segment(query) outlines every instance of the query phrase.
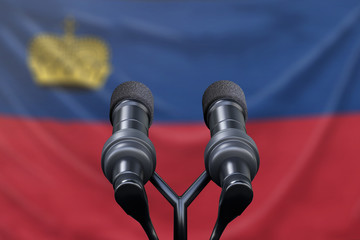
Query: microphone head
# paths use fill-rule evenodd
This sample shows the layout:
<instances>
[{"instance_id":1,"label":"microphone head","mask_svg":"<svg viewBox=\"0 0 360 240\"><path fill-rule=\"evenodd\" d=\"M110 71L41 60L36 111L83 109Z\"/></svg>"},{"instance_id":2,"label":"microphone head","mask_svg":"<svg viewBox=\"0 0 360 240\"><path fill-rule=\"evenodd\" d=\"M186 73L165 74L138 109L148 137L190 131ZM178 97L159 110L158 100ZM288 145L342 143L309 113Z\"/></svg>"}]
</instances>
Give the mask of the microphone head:
<instances>
[{"instance_id":1,"label":"microphone head","mask_svg":"<svg viewBox=\"0 0 360 240\"><path fill-rule=\"evenodd\" d=\"M149 88L145 85L139 82L133 81L127 81L117 86L113 92L110 103L110 121L112 124L112 117L113 111L117 105L119 103L125 100L134 100L139 102L145 106L148 109L149 113L149 125L151 125L153 119L154 105L154 101L153 96Z\"/></svg>"},{"instance_id":2,"label":"microphone head","mask_svg":"<svg viewBox=\"0 0 360 240\"><path fill-rule=\"evenodd\" d=\"M247 111L247 107L244 93L240 86L235 83L231 81L225 80L221 80L216 82L215 82L208 87L205 91L203 95L202 102L204 117L206 123L207 125L207 113L210 107L215 101L223 99L224 100L231 100L239 104L243 110L244 118L246 122L248 115Z\"/></svg>"}]
</instances>

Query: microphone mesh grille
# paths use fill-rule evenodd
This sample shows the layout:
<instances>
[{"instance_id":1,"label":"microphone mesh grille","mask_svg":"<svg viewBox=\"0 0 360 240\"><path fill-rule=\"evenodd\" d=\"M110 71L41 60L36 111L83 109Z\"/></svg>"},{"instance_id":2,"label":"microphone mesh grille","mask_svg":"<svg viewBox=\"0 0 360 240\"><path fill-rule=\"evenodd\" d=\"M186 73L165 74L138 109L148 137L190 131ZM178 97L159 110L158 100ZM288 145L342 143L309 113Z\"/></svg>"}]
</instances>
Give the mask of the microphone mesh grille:
<instances>
[{"instance_id":1,"label":"microphone mesh grille","mask_svg":"<svg viewBox=\"0 0 360 240\"><path fill-rule=\"evenodd\" d=\"M153 119L154 105L154 103L153 96L149 88L145 85L139 82L133 81L127 81L117 86L113 92L110 103L110 121L112 121L112 113L117 104L122 101L127 100L134 100L139 102L143 104L148 110L150 114L150 125Z\"/></svg>"},{"instance_id":2,"label":"microphone mesh grille","mask_svg":"<svg viewBox=\"0 0 360 240\"><path fill-rule=\"evenodd\" d=\"M246 102L244 93L240 86L235 83L231 81L225 80L222 80L215 82L208 87L205 91L202 100L204 118L206 122L206 116L208 109L211 105L214 102L221 99L231 100L236 102L237 103L243 108L245 121L247 120L248 115Z\"/></svg>"}]
</instances>

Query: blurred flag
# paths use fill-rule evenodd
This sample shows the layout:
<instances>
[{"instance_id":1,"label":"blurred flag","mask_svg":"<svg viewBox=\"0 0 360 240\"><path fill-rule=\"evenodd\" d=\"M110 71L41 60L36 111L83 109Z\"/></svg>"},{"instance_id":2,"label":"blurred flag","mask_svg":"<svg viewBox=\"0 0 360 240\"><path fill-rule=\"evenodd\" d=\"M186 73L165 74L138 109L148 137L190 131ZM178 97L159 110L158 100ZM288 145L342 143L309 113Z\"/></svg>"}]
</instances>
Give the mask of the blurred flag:
<instances>
[{"instance_id":1,"label":"blurred flag","mask_svg":"<svg viewBox=\"0 0 360 240\"><path fill-rule=\"evenodd\" d=\"M138 223L124 213L114 200L112 187L103 175L99 164L102 147L112 130L108 120L109 103L112 90L120 83L130 80L143 82L152 90L155 101L154 123L149 132L157 152L157 172L180 195L204 171L203 152L211 135L202 120L201 98L204 91L212 82L224 79L234 81L244 89L249 109L248 133L258 145L261 160L260 169L253 183L254 200L245 212L228 226L221 239L328 240L360 240L360 163L359 159L360 139L360 6L359 0L297 1L264 0L224 1L148 1L52 0L46 1L0 0L0 239L147 239L145 234ZM188 209L189 239L208 239L216 219L220 188L211 182ZM160 239L172 239L172 208L150 183L146 186L150 207L150 214Z\"/></svg>"}]
</instances>

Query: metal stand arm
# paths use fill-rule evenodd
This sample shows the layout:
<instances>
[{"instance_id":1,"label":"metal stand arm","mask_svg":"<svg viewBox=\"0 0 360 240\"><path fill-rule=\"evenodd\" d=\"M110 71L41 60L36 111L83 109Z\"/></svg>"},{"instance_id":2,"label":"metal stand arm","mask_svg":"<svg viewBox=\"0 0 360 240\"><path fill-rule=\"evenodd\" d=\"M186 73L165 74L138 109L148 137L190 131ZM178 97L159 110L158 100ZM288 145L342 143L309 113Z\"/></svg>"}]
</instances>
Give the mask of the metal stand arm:
<instances>
[{"instance_id":1,"label":"metal stand arm","mask_svg":"<svg viewBox=\"0 0 360 240\"><path fill-rule=\"evenodd\" d=\"M210 177L205 170L197 179L185 192L180 198L166 183L156 172L153 175L150 179L151 182L157 189L168 201L174 208L174 240L187 240L187 208L198 195L205 187L210 181Z\"/></svg>"}]
</instances>

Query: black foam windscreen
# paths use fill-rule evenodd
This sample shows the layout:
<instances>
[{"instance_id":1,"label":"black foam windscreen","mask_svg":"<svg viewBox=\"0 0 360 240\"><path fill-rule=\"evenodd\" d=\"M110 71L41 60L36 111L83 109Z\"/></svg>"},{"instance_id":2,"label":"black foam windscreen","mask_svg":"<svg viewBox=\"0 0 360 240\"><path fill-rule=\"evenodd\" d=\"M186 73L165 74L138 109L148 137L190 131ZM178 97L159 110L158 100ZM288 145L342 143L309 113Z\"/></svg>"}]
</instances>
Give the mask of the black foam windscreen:
<instances>
[{"instance_id":1,"label":"black foam windscreen","mask_svg":"<svg viewBox=\"0 0 360 240\"><path fill-rule=\"evenodd\" d=\"M221 80L216 82L215 82L208 87L205 91L203 95L202 102L205 122L206 120L206 115L209 108L215 101L223 99L224 100L231 100L239 104L243 110L245 121L247 120L248 115L247 111L247 107L244 93L240 86L235 83L231 81L225 80Z\"/></svg>"},{"instance_id":2,"label":"black foam windscreen","mask_svg":"<svg viewBox=\"0 0 360 240\"><path fill-rule=\"evenodd\" d=\"M117 104L125 100L133 100L137 101L141 103L148 109L149 113L149 119L150 123L152 122L154 109L154 101L153 96L149 88L145 85L139 82L133 81L128 81L121 84L115 88L111 97L110 106L110 121L112 121L112 115L113 111Z\"/></svg>"}]
</instances>

